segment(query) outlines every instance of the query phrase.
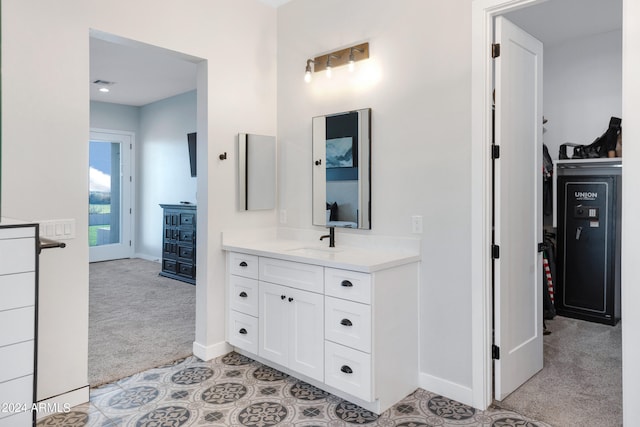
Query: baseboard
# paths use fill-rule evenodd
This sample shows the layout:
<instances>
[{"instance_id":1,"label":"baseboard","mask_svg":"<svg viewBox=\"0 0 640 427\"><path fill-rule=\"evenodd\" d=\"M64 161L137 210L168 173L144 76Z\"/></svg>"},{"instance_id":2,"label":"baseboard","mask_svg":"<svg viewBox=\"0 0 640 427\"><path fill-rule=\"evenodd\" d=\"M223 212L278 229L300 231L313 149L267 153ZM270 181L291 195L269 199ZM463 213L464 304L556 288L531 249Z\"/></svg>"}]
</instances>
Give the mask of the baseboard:
<instances>
[{"instance_id":1,"label":"baseboard","mask_svg":"<svg viewBox=\"0 0 640 427\"><path fill-rule=\"evenodd\" d=\"M37 413L36 417L39 419L55 413L68 413L74 406L89 402L89 385L68 392L39 401L36 408Z\"/></svg>"},{"instance_id":2,"label":"baseboard","mask_svg":"<svg viewBox=\"0 0 640 427\"><path fill-rule=\"evenodd\" d=\"M204 346L195 341L193 344L193 354L197 357L205 361L211 360L215 358L226 354L232 351L233 349L227 342L223 341L209 346Z\"/></svg>"},{"instance_id":3,"label":"baseboard","mask_svg":"<svg viewBox=\"0 0 640 427\"><path fill-rule=\"evenodd\" d=\"M136 253L131 257L136 258L138 258L154 262L159 263L161 262L161 259L159 257L141 253Z\"/></svg>"},{"instance_id":4,"label":"baseboard","mask_svg":"<svg viewBox=\"0 0 640 427\"><path fill-rule=\"evenodd\" d=\"M455 400L466 405L473 406L473 395L472 388L465 386L425 373L420 373L419 379L420 383L420 387L430 392L439 394L447 398Z\"/></svg>"}]
</instances>

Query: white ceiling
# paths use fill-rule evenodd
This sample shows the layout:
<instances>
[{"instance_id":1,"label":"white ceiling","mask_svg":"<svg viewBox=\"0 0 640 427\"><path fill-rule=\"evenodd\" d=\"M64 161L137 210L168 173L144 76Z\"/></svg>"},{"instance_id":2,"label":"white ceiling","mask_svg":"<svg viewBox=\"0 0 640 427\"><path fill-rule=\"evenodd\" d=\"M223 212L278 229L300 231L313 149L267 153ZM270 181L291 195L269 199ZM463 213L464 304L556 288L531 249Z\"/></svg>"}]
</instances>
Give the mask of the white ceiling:
<instances>
[{"instance_id":1,"label":"white ceiling","mask_svg":"<svg viewBox=\"0 0 640 427\"><path fill-rule=\"evenodd\" d=\"M91 37L90 42L90 82L100 79L116 83L109 86L110 93L102 93L98 91L100 85L90 83L90 95L91 100L135 106L140 106L196 89L196 63L186 60L172 52L135 43L122 44Z\"/></svg>"},{"instance_id":2,"label":"white ceiling","mask_svg":"<svg viewBox=\"0 0 640 427\"><path fill-rule=\"evenodd\" d=\"M90 44L90 82L100 79L116 83L110 87L110 92L105 94L98 91L98 85L91 84L91 100L137 106L143 105L196 89L196 58L189 58L183 55L158 48L129 41L123 41L102 34L97 37L92 37ZM615 30L622 28L622 0L553 0L519 10L505 15L512 21L540 40L546 45L552 45L573 38ZM291 0L259 0L276 8Z\"/></svg>"},{"instance_id":3,"label":"white ceiling","mask_svg":"<svg viewBox=\"0 0 640 427\"><path fill-rule=\"evenodd\" d=\"M602 33L622 28L622 0L554 0L518 10L505 15L509 20L516 24L548 46L564 42L569 39Z\"/></svg>"}]
</instances>

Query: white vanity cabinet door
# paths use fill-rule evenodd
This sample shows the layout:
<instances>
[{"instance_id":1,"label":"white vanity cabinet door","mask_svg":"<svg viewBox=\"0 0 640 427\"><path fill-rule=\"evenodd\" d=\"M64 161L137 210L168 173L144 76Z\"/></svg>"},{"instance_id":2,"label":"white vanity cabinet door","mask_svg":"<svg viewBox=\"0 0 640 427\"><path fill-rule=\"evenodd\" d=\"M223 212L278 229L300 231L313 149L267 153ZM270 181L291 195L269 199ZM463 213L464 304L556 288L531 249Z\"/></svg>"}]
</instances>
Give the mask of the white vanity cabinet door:
<instances>
[{"instance_id":1,"label":"white vanity cabinet door","mask_svg":"<svg viewBox=\"0 0 640 427\"><path fill-rule=\"evenodd\" d=\"M286 297L287 287L263 282L259 282L259 350L258 354L265 359L287 366L288 358L288 337L289 315Z\"/></svg>"},{"instance_id":2,"label":"white vanity cabinet door","mask_svg":"<svg viewBox=\"0 0 640 427\"><path fill-rule=\"evenodd\" d=\"M293 289L289 289L287 295L287 301L290 305L291 312L289 342L289 368L322 382L324 370L323 352L324 342L324 330L323 317L324 295Z\"/></svg>"},{"instance_id":3,"label":"white vanity cabinet door","mask_svg":"<svg viewBox=\"0 0 640 427\"><path fill-rule=\"evenodd\" d=\"M289 368L317 380L322 381L324 374L324 362L323 351L324 339L323 316L323 295L265 282L259 282L259 298L260 302L259 317L259 356Z\"/></svg>"}]
</instances>

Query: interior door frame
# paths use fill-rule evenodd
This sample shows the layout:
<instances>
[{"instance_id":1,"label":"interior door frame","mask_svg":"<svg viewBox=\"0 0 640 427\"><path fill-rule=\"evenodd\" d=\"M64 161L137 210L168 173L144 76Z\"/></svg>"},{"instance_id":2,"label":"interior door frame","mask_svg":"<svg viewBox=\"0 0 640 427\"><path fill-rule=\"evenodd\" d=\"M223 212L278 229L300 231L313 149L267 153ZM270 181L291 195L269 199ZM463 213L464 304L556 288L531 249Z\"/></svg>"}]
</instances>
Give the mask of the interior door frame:
<instances>
[{"instance_id":1,"label":"interior door frame","mask_svg":"<svg viewBox=\"0 0 640 427\"><path fill-rule=\"evenodd\" d=\"M491 109L493 85L493 60L490 55L494 32L494 17L549 0L473 0L472 5L472 91L471 190L472 197L471 238L472 340L472 406L484 410L493 402L492 380L493 372L491 353L493 300L492 289L492 260L490 251L492 239L492 189L491 185L492 163L490 149L492 134L492 113Z\"/></svg>"}]
</instances>

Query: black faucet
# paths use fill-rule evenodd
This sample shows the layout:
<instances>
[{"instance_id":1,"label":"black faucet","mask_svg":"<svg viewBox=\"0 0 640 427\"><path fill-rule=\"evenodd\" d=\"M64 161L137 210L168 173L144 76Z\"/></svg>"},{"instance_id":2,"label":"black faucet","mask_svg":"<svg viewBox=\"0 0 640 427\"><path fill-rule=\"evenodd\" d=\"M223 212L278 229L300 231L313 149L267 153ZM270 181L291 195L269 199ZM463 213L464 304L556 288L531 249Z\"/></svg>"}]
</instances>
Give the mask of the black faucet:
<instances>
[{"instance_id":1,"label":"black faucet","mask_svg":"<svg viewBox=\"0 0 640 427\"><path fill-rule=\"evenodd\" d=\"M329 239L329 247L335 247L335 227L332 226L327 228L329 229L329 235L324 235L320 237L320 240L324 240L323 239L328 237Z\"/></svg>"}]
</instances>

